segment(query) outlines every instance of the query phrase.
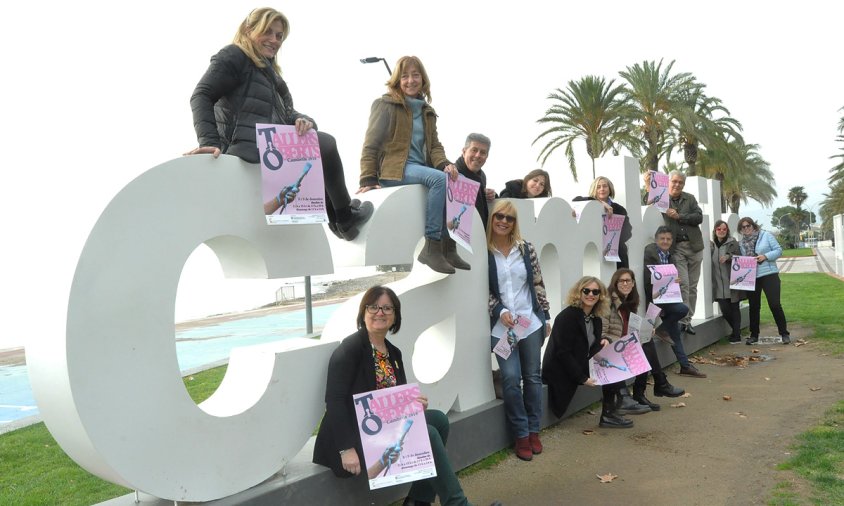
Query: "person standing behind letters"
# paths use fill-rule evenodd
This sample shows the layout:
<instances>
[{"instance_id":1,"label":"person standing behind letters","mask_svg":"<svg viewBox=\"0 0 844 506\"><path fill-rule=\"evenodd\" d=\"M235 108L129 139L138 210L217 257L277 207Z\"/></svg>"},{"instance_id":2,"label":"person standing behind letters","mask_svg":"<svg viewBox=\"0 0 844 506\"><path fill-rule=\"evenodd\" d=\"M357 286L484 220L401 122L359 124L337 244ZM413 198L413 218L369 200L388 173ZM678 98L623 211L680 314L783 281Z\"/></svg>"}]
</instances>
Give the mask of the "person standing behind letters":
<instances>
[{"instance_id":1,"label":"person standing behind letters","mask_svg":"<svg viewBox=\"0 0 844 506\"><path fill-rule=\"evenodd\" d=\"M461 155L455 163L459 173L467 178L480 184L475 205L485 229L489 218L488 203L495 199L495 191L486 187L487 176L482 168L486 162L491 145L490 139L484 135L477 133L470 133L467 137Z\"/></svg>"},{"instance_id":2,"label":"person standing behind letters","mask_svg":"<svg viewBox=\"0 0 844 506\"><path fill-rule=\"evenodd\" d=\"M255 127L257 123L293 125L300 136L317 127L313 119L295 110L288 86L281 76L277 54L290 31L288 19L280 12L270 8L259 8L253 10L240 24L232 44L225 47L211 58L211 63L194 90L190 102L199 146L184 155L211 154L215 159L222 153L234 155L249 163L259 163ZM374 208L370 202L352 201L346 187L344 171L335 138L319 130L317 134L322 161L329 228L339 237L346 240L355 240L361 226L371 217ZM276 199L274 207L268 208L265 202L265 212L271 213L284 203Z\"/></svg>"},{"instance_id":3,"label":"person standing behind letters","mask_svg":"<svg viewBox=\"0 0 844 506\"><path fill-rule=\"evenodd\" d=\"M577 196L573 200L573 202L591 200L596 200L600 202L604 208L604 214L609 217L616 215L624 216L624 223L621 230L618 253L620 260L617 264L617 269L629 267L628 251L626 243L632 236L632 227L628 218L626 208L617 202L613 201L615 194L614 186L610 179L599 175L593 182L590 187L588 197Z\"/></svg>"},{"instance_id":4,"label":"person standing behind letters","mask_svg":"<svg viewBox=\"0 0 844 506\"><path fill-rule=\"evenodd\" d=\"M501 191L500 198L538 198L551 197L552 193L549 173L541 169L536 169L531 171L521 180L514 180L508 181L505 185L505 189Z\"/></svg>"},{"instance_id":5,"label":"person standing behind letters","mask_svg":"<svg viewBox=\"0 0 844 506\"><path fill-rule=\"evenodd\" d=\"M443 147L438 138L436 122L437 116L430 104L431 98L430 80L420 60L414 56L405 56L399 59L387 84L388 92L373 102L361 156L360 193L379 188L415 184L421 184L428 188L425 221L425 244L417 260L439 273L452 274L457 269L469 270L471 266L458 256L455 242L448 234L444 221L447 185L446 178L457 179L458 169L446 158Z\"/></svg>"},{"instance_id":6,"label":"person standing behind letters","mask_svg":"<svg viewBox=\"0 0 844 506\"><path fill-rule=\"evenodd\" d=\"M685 185L686 177L682 172L674 170L669 173L669 209L663 214L664 222L673 235L673 245L671 251L674 264L677 268L681 281L681 294L683 302L688 308L688 313L680 320L681 330L689 334L696 334L691 322L695 309L697 298L697 287L700 276L704 245L700 225L703 220L703 213L694 196L686 192L682 191ZM651 175L650 170L644 174L645 188L649 187Z\"/></svg>"}]
</instances>

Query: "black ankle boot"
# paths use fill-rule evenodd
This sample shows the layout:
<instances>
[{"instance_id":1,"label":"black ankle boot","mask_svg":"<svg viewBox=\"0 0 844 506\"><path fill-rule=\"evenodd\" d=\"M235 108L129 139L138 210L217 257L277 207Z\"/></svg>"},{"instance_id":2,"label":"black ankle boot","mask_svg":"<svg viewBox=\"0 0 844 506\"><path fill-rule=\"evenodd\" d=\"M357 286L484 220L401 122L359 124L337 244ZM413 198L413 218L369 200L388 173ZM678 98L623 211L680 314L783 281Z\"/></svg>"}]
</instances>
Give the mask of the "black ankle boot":
<instances>
[{"instance_id":1,"label":"black ankle boot","mask_svg":"<svg viewBox=\"0 0 844 506\"><path fill-rule=\"evenodd\" d=\"M599 427L610 428L629 428L633 427L633 421L622 417L613 412L602 412L599 422Z\"/></svg>"},{"instance_id":2,"label":"black ankle boot","mask_svg":"<svg viewBox=\"0 0 844 506\"><path fill-rule=\"evenodd\" d=\"M684 394L685 390L674 386L669 383L667 377L664 373L659 373L659 375L654 375L655 380L654 391L654 395L658 397L678 397Z\"/></svg>"},{"instance_id":3,"label":"black ankle boot","mask_svg":"<svg viewBox=\"0 0 844 506\"><path fill-rule=\"evenodd\" d=\"M659 404L654 403L647 399L644 393L634 393L632 397L634 400L640 404L645 405L649 407L651 411L658 411L661 409Z\"/></svg>"},{"instance_id":4,"label":"black ankle boot","mask_svg":"<svg viewBox=\"0 0 844 506\"><path fill-rule=\"evenodd\" d=\"M615 412L620 415L634 415L646 413L651 411L649 406L639 402L632 397L627 387L626 386L619 389L617 402L615 406Z\"/></svg>"}]
</instances>

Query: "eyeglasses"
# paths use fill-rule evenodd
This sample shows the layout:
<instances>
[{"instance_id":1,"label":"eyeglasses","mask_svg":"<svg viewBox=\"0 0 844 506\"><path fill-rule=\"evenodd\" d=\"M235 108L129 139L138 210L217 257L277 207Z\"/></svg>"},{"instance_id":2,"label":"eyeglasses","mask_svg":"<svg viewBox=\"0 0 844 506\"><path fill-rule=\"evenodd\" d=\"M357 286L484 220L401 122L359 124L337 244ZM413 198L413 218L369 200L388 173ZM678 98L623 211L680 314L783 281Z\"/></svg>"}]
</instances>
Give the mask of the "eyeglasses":
<instances>
[{"instance_id":1,"label":"eyeglasses","mask_svg":"<svg viewBox=\"0 0 844 506\"><path fill-rule=\"evenodd\" d=\"M619 279L617 283L620 284L632 284L635 282L631 279Z\"/></svg>"},{"instance_id":2,"label":"eyeglasses","mask_svg":"<svg viewBox=\"0 0 844 506\"><path fill-rule=\"evenodd\" d=\"M741 226L741 229L751 229L754 227L751 224L747 223L746 223Z\"/></svg>"},{"instance_id":3,"label":"eyeglasses","mask_svg":"<svg viewBox=\"0 0 844 506\"><path fill-rule=\"evenodd\" d=\"M496 220L501 221L506 221L506 223L510 223L511 224L515 222L516 221L516 217L514 216L508 215L501 213L494 213L493 216Z\"/></svg>"},{"instance_id":4,"label":"eyeglasses","mask_svg":"<svg viewBox=\"0 0 844 506\"><path fill-rule=\"evenodd\" d=\"M600 289L593 289L583 288L581 291L583 295L589 295L590 293L594 296L598 296L602 293Z\"/></svg>"},{"instance_id":5,"label":"eyeglasses","mask_svg":"<svg viewBox=\"0 0 844 506\"><path fill-rule=\"evenodd\" d=\"M384 315L392 315L395 310L394 306L390 305L385 305L381 306L377 305L366 305L365 307L367 312L370 314L377 314L380 309Z\"/></svg>"}]
</instances>

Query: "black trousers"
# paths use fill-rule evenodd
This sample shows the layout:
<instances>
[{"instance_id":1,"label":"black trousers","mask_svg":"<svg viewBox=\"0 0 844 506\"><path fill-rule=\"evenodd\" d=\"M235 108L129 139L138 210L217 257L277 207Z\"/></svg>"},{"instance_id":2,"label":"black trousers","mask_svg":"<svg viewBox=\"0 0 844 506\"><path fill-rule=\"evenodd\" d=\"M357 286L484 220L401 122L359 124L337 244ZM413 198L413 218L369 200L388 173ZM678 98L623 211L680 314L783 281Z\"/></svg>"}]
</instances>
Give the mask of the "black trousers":
<instances>
[{"instance_id":1,"label":"black trousers","mask_svg":"<svg viewBox=\"0 0 844 506\"><path fill-rule=\"evenodd\" d=\"M741 331L741 318L739 302L732 302L731 299L717 299L720 310L724 318L731 328L731 338L734 340L739 340Z\"/></svg>"},{"instance_id":2,"label":"black trousers","mask_svg":"<svg viewBox=\"0 0 844 506\"><path fill-rule=\"evenodd\" d=\"M351 199L346 186L344 170L335 138L329 134L319 131L317 135L323 167L323 174L325 186L326 206L329 222L346 221L350 215L349 207Z\"/></svg>"},{"instance_id":3,"label":"black trousers","mask_svg":"<svg viewBox=\"0 0 844 506\"><path fill-rule=\"evenodd\" d=\"M778 273L774 273L757 278L755 292L748 292L750 329L750 336L758 339L760 330L761 293L764 292L767 300L768 306L772 314L778 329L780 336L789 336L786 319L780 300L781 288L781 282Z\"/></svg>"}]
</instances>

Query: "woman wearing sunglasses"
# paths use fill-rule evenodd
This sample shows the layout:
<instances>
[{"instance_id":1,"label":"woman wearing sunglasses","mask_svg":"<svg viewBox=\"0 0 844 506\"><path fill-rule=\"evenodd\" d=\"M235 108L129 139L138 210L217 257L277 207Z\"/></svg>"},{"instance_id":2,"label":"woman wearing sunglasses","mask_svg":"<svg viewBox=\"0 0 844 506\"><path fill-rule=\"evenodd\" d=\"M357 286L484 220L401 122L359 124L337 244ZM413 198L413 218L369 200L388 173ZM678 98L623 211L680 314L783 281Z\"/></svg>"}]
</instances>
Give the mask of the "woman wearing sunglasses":
<instances>
[{"instance_id":1,"label":"woman wearing sunglasses","mask_svg":"<svg viewBox=\"0 0 844 506\"><path fill-rule=\"evenodd\" d=\"M589 376L589 359L610 343L612 339L602 335L602 317L606 316L608 311L608 296L605 288L599 279L591 276L585 276L574 284L567 295L568 306L555 318L549 343L546 348L542 364L542 378L549 388L549 404L556 417L562 417L569 405L579 385L596 386L595 380ZM615 414L615 397L617 387L607 386L602 388L603 400L599 426L610 428L627 428L633 426L633 421Z\"/></svg>"},{"instance_id":2,"label":"woman wearing sunglasses","mask_svg":"<svg viewBox=\"0 0 844 506\"><path fill-rule=\"evenodd\" d=\"M756 257L757 266L755 292L748 292L750 335L746 341L747 346L758 342L760 326L761 292L765 292L768 305L776 323L783 345L791 342L786 319L780 300L781 284L776 261L782 255L782 248L772 234L760 229L753 219L745 216L739 220L739 229L742 235L740 246L742 255Z\"/></svg>"},{"instance_id":3,"label":"woman wearing sunglasses","mask_svg":"<svg viewBox=\"0 0 844 506\"><path fill-rule=\"evenodd\" d=\"M330 467L336 476L346 478L364 473L371 479L384 469L384 462L395 462L401 453L390 447L379 460L364 470L363 453L356 420L352 395L407 383L401 351L386 338L387 333L397 333L401 325L401 303L394 291L385 286L374 286L365 292L361 300L357 320L358 331L344 339L332 354L329 362L325 397L326 411L315 442L313 462ZM449 431L449 418L441 411L427 409L428 398L420 395L417 399L424 409L437 477L413 482L404 505L433 503L437 495L441 504L469 505L446 453L445 446Z\"/></svg>"},{"instance_id":4,"label":"woman wearing sunglasses","mask_svg":"<svg viewBox=\"0 0 844 506\"><path fill-rule=\"evenodd\" d=\"M502 375L504 405L509 428L515 440L515 452L518 458L528 461L543 451L539 435L542 410L542 384L540 374L541 347L550 330L548 323L550 319L549 308L539 263L534 247L520 236L516 209L510 201L498 200L494 205L487 229L489 280L489 309L491 328L491 347L495 348L503 338L509 348L509 354L505 359L497 351L495 355Z\"/></svg>"},{"instance_id":5,"label":"woman wearing sunglasses","mask_svg":"<svg viewBox=\"0 0 844 506\"><path fill-rule=\"evenodd\" d=\"M741 340L741 317L739 304L742 297L742 291L736 290L730 290L730 282L732 263L732 257L741 255L740 247L737 241L731 236L729 226L724 220L716 220L713 232L713 241L711 245L711 256L713 297L718 304L722 315L731 328L731 334L729 338L729 344L739 344Z\"/></svg>"}]
</instances>

